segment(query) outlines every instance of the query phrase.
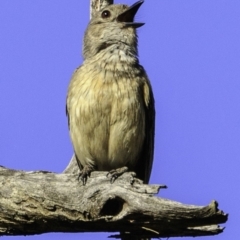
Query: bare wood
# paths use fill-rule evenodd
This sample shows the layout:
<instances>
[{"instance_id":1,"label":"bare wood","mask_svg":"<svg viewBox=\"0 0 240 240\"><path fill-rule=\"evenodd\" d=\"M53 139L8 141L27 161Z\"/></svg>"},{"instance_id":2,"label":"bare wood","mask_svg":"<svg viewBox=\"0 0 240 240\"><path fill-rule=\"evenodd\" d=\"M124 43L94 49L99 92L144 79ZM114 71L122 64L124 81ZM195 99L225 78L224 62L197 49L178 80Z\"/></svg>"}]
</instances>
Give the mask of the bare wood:
<instances>
[{"instance_id":1,"label":"bare wood","mask_svg":"<svg viewBox=\"0 0 240 240\"><path fill-rule=\"evenodd\" d=\"M95 12L98 11L103 8L111 4L113 4L113 0L91 0L90 7L90 16L92 17Z\"/></svg>"},{"instance_id":2,"label":"bare wood","mask_svg":"<svg viewBox=\"0 0 240 240\"><path fill-rule=\"evenodd\" d=\"M25 235L38 234L50 232L114 232L123 231L150 237L196 236L212 235L217 234L223 231L224 229L216 225L227 221L227 215L218 209L217 203L214 201L205 207L186 205L173 201L152 196L156 194L161 186L157 185L144 185L138 179L131 185L132 173L127 173L117 179L112 185L106 176L106 172L93 172L91 177L89 178L86 186L77 180L77 174L57 174L45 171L33 172L26 172L11 170L1 167L0 170L0 192L1 196L0 201L0 235Z\"/></svg>"}]
</instances>

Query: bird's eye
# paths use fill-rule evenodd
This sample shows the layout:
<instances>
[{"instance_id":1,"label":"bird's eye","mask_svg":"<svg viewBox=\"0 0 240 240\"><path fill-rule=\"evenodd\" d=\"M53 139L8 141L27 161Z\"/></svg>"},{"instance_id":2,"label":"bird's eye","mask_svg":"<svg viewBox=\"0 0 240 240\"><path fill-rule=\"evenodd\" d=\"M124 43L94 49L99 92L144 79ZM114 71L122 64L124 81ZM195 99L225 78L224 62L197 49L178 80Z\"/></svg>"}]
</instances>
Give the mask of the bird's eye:
<instances>
[{"instance_id":1,"label":"bird's eye","mask_svg":"<svg viewBox=\"0 0 240 240\"><path fill-rule=\"evenodd\" d=\"M106 10L104 11L103 11L101 15L103 19L104 18L109 18L111 15L110 11Z\"/></svg>"}]
</instances>

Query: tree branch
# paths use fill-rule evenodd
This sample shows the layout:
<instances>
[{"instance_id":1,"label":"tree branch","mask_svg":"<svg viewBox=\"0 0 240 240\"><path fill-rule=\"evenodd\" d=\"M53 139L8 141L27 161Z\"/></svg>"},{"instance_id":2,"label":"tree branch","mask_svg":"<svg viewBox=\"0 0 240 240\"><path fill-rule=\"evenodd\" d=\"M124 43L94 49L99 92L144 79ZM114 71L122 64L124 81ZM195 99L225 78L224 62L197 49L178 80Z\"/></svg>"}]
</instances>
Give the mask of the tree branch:
<instances>
[{"instance_id":1,"label":"tree branch","mask_svg":"<svg viewBox=\"0 0 240 240\"><path fill-rule=\"evenodd\" d=\"M0 181L1 185L0 190L0 235L29 235L53 232L130 232L135 235L141 235L141 237L164 237L187 236L199 236L212 235L221 233L224 229L216 225L227 221L227 215L218 209L217 203L214 201L205 207L186 205L173 201L153 196L163 186L155 185L144 185L137 179L132 183L133 178L131 173L126 173L118 179L112 184L106 176L106 172L93 172L85 187L77 179L78 174L57 174L45 171L31 172L27 172L11 170L1 167L0 170ZM119 237L119 235L113 237Z\"/></svg>"}]
</instances>

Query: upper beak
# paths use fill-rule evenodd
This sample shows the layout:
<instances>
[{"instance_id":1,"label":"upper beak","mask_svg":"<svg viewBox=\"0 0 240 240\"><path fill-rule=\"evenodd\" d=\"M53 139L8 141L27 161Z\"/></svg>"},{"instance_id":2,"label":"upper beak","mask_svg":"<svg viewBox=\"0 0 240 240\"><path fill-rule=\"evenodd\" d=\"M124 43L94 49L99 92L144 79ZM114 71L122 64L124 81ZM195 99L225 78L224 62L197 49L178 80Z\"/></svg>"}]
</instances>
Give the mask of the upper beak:
<instances>
[{"instance_id":1,"label":"upper beak","mask_svg":"<svg viewBox=\"0 0 240 240\"><path fill-rule=\"evenodd\" d=\"M130 26L134 28L136 28L140 27L144 25L144 23L140 23L134 22L134 18L138 10L142 4L143 4L144 0L141 0L135 3L117 17L117 21L122 22L124 23L126 27Z\"/></svg>"}]
</instances>

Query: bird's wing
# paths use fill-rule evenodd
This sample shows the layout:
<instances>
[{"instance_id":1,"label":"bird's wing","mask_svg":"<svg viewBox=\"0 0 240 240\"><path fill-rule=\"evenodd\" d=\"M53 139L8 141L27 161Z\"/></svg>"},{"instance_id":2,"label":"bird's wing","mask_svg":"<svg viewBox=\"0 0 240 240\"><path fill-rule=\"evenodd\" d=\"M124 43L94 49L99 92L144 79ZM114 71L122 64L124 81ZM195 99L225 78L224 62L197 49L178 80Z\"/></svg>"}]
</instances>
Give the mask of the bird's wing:
<instances>
[{"instance_id":1,"label":"bird's wing","mask_svg":"<svg viewBox=\"0 0 240 240\"><path fill-rule=\"evenodd\" d=\"M81 66L77 68L74 72L71 79L68 89L67 97L66 102L66 113L68 120L68 127L70 132L70 126L71 122L70 120L70 116L69 114L71 105L70 102L71 94L74 83L77 79L77 77L76 76L78 71L80 70ZM83 168L81 165L79 160L76 154L77 153L74 153L76 161L77 161L78 166L80 170Z\"/></svg>"},{"instance_id":2,"label":"bird's wing","mask_svg":"<svg viewBox=\"0 0 240 240\"><path fill-rule=\"evenodd\" d=\"M68 126L70 131L70 115L69 117L70 108L69 97L70 99L71 91L73 86L72 86L77 78L75 77L78 70L79 71L81 67L81 66L79 67L75 70L73 74L69 85L68 90L66 101L66 109L65 109L68 120Z\"/></svg>"},{"instance_id":3,"label":"bird's wing","mask_svg":"<svg viewBox=\"0 0 240 240\"><path fill-rule=\"evenodd\" d=\"M69 118L68 105L66 103L66 114L68 121L68 127L70 130L70 122Z\"/></svg>"},{"instance_id":4,"label":"bird's wing","mask_svg":"<svg viewBox=\"0 0 240 240\"><path fill-rule=\"evenodd\" d=\"M154 145L155 123L155 107L153 94L151 86L149 81L147 75L146 76L147 80L144 85L143 89L143 93L145 105L145 137L141 153L136 167L136 171L137 177L144 181L144 183L148 183L150 176L152 167L154 151Z\"/></svg>"}]
</instances>

